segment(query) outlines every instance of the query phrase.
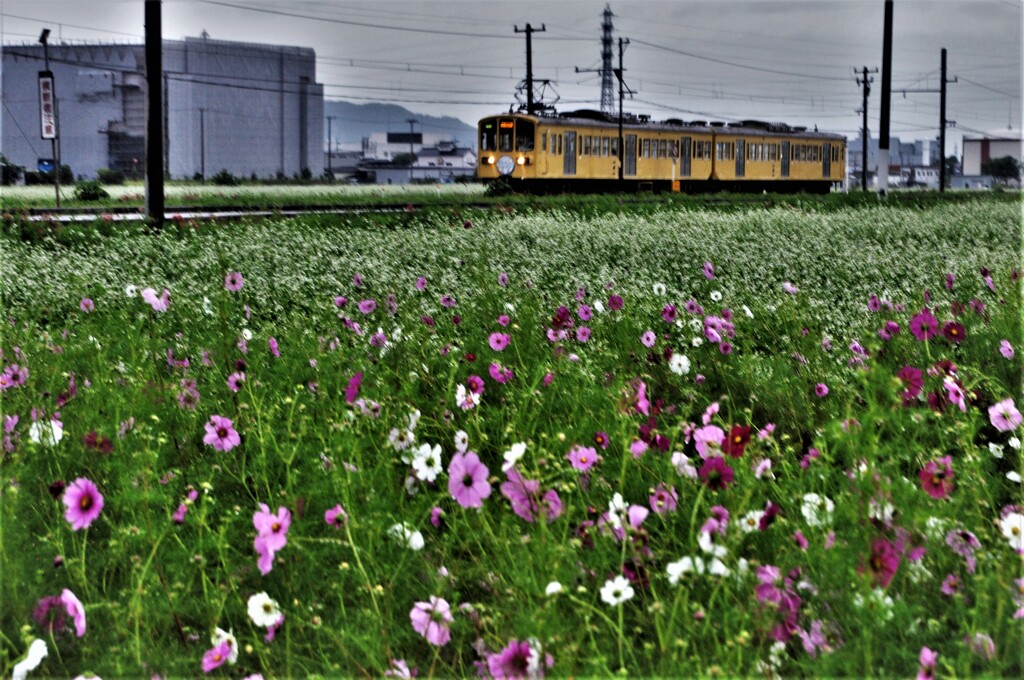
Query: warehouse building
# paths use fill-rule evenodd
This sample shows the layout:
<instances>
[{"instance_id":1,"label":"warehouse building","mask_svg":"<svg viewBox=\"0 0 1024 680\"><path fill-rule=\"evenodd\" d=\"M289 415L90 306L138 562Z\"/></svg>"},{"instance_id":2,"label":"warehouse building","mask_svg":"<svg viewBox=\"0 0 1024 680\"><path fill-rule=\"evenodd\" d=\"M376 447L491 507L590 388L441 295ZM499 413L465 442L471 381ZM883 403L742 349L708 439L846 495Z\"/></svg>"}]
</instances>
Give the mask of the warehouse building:
<instances>
[{"instance_id":1,"label":"warehouse building","mask_svg":"<svg viewBox=\"0 0 1024 680\"><path fill-rule=\"evenodd\" d=\"M165 111L165 174L170 178L210 177L224 169L238 177L291 177L308 172L317 176L323 157L323 87L316 82L314 50L307 48L243 43L213 40L206 36L163 42L163 76L161 84ZM77 176L94 177L101 168L116 170L139 177L145 168L145 103L147 87L143 44L50 44L48 57L58 104L61 161ZM51 158L50 142L41 139L38 73L44 69L43 45L4 45L2 67L2 153L13 163L34 171L43 160Z\"/></svg>"}]
</instances>

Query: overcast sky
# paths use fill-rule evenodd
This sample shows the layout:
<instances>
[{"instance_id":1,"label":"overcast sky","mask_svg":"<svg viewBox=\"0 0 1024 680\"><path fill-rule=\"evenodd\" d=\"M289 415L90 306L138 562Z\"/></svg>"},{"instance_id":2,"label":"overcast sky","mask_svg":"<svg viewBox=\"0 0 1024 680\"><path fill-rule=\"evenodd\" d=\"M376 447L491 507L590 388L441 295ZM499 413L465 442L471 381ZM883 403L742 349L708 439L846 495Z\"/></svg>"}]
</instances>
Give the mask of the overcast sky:
<instances>
[{"instance_id":1,"label":"overcast sky","mask_svg":"<svg viewBox=\"0 0 1024 680\"><path fill-rule=\"evenodd\" d=\"M256 0L168 0L163 3L164 38L177 39L207 31L211 38L313 47L318 57L317 76L328 99L394 102L420 114L453 115L473 124L482 116L510 108L515 87L525 74L525 38L513 28L546 26L533 37L534 78L552 80L558 110L600 107L600 74L574 70L600 68L601 14L608 3L614 13L615 36L631 40L625 54L626 82L636 93L625 109L663 118L726 120L757 118L810 126L855 137L860 126L861 93L853 69L881 67L884 0L676 0L442 1ZM1023 0L894 0L893 89L938 90L941 47L948 48L949 77L947 118L958 123L948 136L947 155L960 151L960 136L1021 129ZM0 0L2 42L35 42L43 26L52 28L51 41L142 41L143 0ZM891 133L905 140L934 138L938 135L939 94L893 92ZM877 73L869 104L869 128L877 135L881 73Z\"/></svg>"}]
</instances>

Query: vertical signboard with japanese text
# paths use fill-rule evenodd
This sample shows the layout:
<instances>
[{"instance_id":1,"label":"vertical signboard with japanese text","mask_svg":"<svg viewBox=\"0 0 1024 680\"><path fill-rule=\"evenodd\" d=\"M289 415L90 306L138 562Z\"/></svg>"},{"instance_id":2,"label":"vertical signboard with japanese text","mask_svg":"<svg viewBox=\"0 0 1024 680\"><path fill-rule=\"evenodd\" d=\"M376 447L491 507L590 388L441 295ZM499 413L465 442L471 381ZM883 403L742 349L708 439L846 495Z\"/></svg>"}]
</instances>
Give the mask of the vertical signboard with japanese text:
<instances>
[{"instance_id":1,"label":"vertical signboard with japanese text","mask_svg":"<svg viewBox=\"0 0 1024 680\"><path fill-rule=\"evenodd\" d=\"M49 71L39 71L39 88L41 123L41 138L46 139L57 139L57 130L55 109L56 105L53 74Z\"/></svg>"}]
</instances>

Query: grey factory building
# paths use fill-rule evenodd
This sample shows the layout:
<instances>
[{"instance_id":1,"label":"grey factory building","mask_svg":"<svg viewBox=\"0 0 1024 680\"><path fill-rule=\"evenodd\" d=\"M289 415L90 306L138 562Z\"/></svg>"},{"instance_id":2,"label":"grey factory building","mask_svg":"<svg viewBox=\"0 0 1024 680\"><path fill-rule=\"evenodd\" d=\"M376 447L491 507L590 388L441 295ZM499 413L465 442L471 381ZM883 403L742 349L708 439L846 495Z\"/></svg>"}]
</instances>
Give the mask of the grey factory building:
<instances>
[{"instance_id":1,"label":"grey factory building","mask_svg":"<svg viewBox=\"0 0 1024 680\"><path fill-rule=\"evenodd\" d=\"M323 85L316 83L315 54L311 48L218 41L205 36L177 41L163 40L163 90L165 114L165 173L168 178L210 177L224 169L237 177L292 177L308 170L318 176L323 159ZM147 82L142 44L49 44L49 58L58 105L61 161L77 176L92 178L103 167L139 177L145 168L145 102ZM2 105L0 150L10 162L35 171L40 160L51 158L51 142L41 139L38 73L44 69L43 45L3 45L2 49Z\"/></svg>"}]
</instances>

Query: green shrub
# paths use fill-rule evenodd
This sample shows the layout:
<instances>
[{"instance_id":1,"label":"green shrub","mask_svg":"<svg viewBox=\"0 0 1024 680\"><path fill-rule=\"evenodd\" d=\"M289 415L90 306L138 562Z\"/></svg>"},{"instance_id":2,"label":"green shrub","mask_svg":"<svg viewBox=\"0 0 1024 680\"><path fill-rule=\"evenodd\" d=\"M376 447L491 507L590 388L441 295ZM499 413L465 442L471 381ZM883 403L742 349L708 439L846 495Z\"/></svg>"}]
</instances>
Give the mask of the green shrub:
<instances>
[{"instance_id":1,"label":"green shrub","mask_svg":"<svg viewBox=\"0 0 1024 680\"><path fill-rule=\"evenodd\" d=\"M111 185L120 185L124 183L125 177L121 171L104 168L97 169L97 178L101 183Z\"/></svg>"},{"instance_id":2,"label":"green shrub","mask_svg":"<svg viewBox=\"0 0 1024 680\"><path fill-rule=\"evenodd\" d=\"M74 197L79 200L88 201L94 201L109 198L109 194L103 187L102 183L97 180L88 180L77 184L74 191Z\"/></svg>"}]
</instances>

